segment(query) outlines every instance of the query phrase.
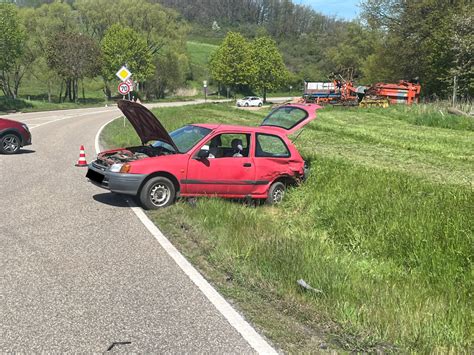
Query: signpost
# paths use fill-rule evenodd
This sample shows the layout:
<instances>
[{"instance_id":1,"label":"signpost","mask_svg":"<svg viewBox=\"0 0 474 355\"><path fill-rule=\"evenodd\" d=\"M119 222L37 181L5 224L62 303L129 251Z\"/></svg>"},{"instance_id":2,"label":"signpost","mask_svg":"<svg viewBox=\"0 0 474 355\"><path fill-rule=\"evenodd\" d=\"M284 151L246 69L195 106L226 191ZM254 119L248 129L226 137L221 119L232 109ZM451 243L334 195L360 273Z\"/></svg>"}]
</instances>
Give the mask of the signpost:
<instances>
[{"instance_id":1,"label":"signpost","mask_svg":"<svg viewBox=\"0 0 474 355\"><path fill-rule=\"evenodd\" d=\"M135 90L134 89L135 84L133 80L132 79L128 79L124 81L130 88L131 91Z\"/></svg>"},{"instance_id":2,"label":"signpost","mask_svg":"<svg viewBox=\"0 0 474 355\"><path fill-rule=\"evenodd\" d=\"M123 95L127 95L130 92L131 88L126 82L121 82L120 84L119 82L118 89L119 93Z\"/></svg>"},{"instance_id":3,"label":"signpost","mask_svg":"<svg viewBox=\"0 0 474 355\"><path fill-rule=\"evenodd\" d=\"M129 78L133 75L132 74L128 69L126 66L122 66L116 74L116 76L123 81L119 84L118 89L119 93L123 95L125 97L128 93L128 98L130 101L130 91L133 90L134 84L132 80Z\"/></svg>"}]
</instances>

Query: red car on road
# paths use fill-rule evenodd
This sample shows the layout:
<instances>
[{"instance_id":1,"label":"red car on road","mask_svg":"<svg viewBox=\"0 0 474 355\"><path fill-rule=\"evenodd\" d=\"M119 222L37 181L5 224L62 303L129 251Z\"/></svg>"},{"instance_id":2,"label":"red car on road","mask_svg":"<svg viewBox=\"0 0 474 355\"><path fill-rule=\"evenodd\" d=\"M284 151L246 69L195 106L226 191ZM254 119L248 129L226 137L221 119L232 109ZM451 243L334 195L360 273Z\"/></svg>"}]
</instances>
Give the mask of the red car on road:
<instances>
[{"instance_id":1,"label":"red car on road","mask_svg":"<svg viewBox=\"0 0 474 355\"><path fill-rule=\"evenodd\" d=\"M307 165L295 147L287 136L316 118L316 111L320 106L313 104L289 104L278 107L267 116L259 127L237 126L218 124L194 124L185 126L168 134L156 117L146 107L133 102L122 100L117 104L137 132L142 142L142 146L111 150L99 153L96 160L90 163L86 177L93 183L114 192L136 196L145 209L155 209L173 204L177 196L189 197L194 196L217 196L229 198L248 198L266 200L269 204L279 203L283 197L287 186L297 184L307 176Z\"/></svg>"},{"instance_id":2,"label":"red car on road","mask_svg":"<svg viewBox=\"0 0 474 355\"><path fill-rule=\"evenodd\" d=\"M2 118L0 118L0 153L7 154L13 154L18 152L22 146L31 145L31 134L26 124L20 122Z\"/></svg>"}]
</instances>

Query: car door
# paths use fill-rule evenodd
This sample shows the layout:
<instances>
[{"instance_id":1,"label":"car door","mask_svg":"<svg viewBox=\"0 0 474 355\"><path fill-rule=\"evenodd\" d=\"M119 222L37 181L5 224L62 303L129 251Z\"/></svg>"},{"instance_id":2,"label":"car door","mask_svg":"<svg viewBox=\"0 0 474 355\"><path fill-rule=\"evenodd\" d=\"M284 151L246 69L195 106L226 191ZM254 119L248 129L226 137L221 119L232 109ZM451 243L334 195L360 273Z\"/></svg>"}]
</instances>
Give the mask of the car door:
<instances>
[{"instance_id":1,"label":"car door","mask_svg":"<svg viewBox=\"0 0 474 355\"><path fill-rule=\"evenodd\" d=\"M316 118L316 111L322 107L315 104L290 104L288 105L280 106L268 114L261 124L263 126L277 127L285 130L288 135L295 132Z\"/></svg>"},{"instance_id":2,"label":"car door","mask_svg":"<svg viewBox=\"0 0 474 355\"><path fill-rule=\"evenodd\" d=\"M215 134L208 142L199 147L190 158L188 164L186 180L182 181L185 186L185 190L187 194L198 195L209 195L216 194L221 196L242 197L252 193L255 187L255 166L250 153L251 133L234 132ZM204 145L209 147L210 156L206 158L198 158L197 154ZM241 149L236 149L231 145L234 140L242 140Z\"/></svg>"},{"instance_id":3,"label":"car door","mask_svg":"<svg viewBox=\"0 0 474 355\"><path fill-rule=\"evenodd\" d=\"M254 158L256 173L256 180L266 184L271 182L278 177L284 175L290 175L293 161L290 151L287 145L281 137L274 134L261 132L256 134L255 141L255 158Z\"/></svg>"}]
</instances>

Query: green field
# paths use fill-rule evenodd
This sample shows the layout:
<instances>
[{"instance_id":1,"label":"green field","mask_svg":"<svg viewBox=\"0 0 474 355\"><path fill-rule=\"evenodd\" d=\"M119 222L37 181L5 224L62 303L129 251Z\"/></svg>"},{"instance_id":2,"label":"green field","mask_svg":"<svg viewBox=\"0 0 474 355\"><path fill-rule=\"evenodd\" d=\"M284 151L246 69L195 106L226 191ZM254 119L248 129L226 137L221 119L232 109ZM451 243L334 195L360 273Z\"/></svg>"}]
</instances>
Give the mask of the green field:
<instances>
[{"instance_id":1,"label":"green field","mask_svg":"<svg viewBox=\"0 0 474 355\"><path fill-rule=\"evenodd\" d=\"M218 46L210 44L191 41L187 41L186 45L190 60L193 79L194 81L198 81L201 86L202 84L202 80L209 80L210 76L209 77L208 63L212 52L216 50Z\"/></svg>"},{"instance_id":2,"label":"green field","mask_svg":"<svg viewBox=\"0 0 474 355\"><path fill-rule=\"evenodd\" d=\"M435 107L421 105L412 108L366 109L326 108L320 111L319 118L305 129L295 143L311 165L311 175L303 185L289 191L283 204L277 207L253 207L237 202L202 197L194 203L181 201L169 208L148 213L150 217L178 247L225 296L234 300L252 322L285 351L302 352L318 350L318 346L355 351L473 352L473 332L472 326L474 275L473 263L474 167L474 129L472 120L440 113ZM157 115L169 130L194 122L220 122L251 125L258 124L265 111L244 112L225 105L209 105L155 110ZM136 136L128 124L124 129L122 119L107 126L103 139L109 147L138 143ZM304 292L295 282L302 279L323 293Z\"/></svg>"}]
</instances>

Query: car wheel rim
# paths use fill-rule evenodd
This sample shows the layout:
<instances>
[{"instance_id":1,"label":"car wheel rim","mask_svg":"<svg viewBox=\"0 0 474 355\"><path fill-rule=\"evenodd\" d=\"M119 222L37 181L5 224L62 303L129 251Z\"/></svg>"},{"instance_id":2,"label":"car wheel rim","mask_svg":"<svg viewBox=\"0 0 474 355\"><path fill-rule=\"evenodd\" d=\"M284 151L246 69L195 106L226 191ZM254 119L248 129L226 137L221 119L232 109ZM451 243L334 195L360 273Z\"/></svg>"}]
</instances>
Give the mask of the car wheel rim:
<instances>
[{"instance_id":1,"label":"car wheel rim","mask_svg":"<svg viewBox=\"0 0 474 355\"><path fill-rule=\"evenodd\" d=\"M155 184L150 191L150 199L153 204L154 205L158 207L164 206L169 200L171 195L170 190L166 185L162 184Z\"/></svg>"},{"instance_id":2,"label":"car wheel rim","mask_svg":"<svg viewBox=\"0 0 474 355\"><path fill-rule=\"evenodd\" d=\"M272 199L274 203L279 203L283 200L284 194L284 190L280 188L276 188L278 189L275 189L272 195Z\"/></svg>"},{"instance_id":3,"label":"car wheel rim","mask_svg":"<svg viewBox=\"0 0 474 355\"><path fill-rule=\"evenodd\" d=\"M13 152L15 152L19 147L19 143L17 138L13 136L7 136L3 141L3 147L4 151Z\"/></svg>"}]
</instances>

